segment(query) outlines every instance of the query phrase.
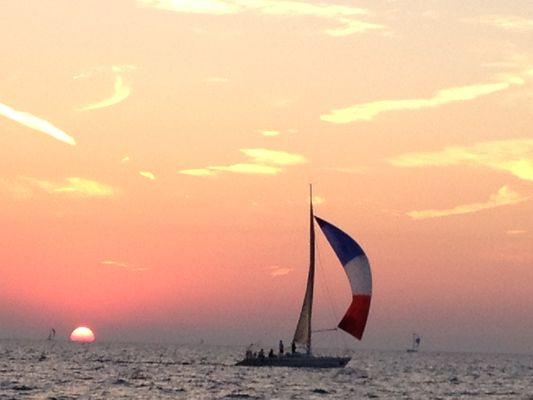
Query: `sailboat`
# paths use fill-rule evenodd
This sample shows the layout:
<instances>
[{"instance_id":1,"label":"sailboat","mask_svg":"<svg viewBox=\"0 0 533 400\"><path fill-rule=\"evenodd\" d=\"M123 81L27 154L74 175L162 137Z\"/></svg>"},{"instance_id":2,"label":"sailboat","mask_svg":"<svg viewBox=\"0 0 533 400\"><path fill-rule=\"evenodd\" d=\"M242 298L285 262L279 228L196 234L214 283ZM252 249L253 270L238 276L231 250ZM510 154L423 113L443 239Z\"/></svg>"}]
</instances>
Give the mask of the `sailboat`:
<instances>
[{"instance_id":1,"label":"sailboat","mask_svg":"<svg viewBox=\"0 0 533 400\"><path fill-rule=\"evenodd\" d=\"M408 349L407 350L408 353L413 353L418 352L418 350L420 346L421 341L421 337L418 334L414 333L412 335L412 347Z\"/></svg>"},{"instance_id":2,"label":"sailboat","mask_svg":"<svg viewBox=\"0 0 533 400\"><path fill-rule=\"evenodd\" d=\"M315 220L336 254L346 273L352 292L352 301L338 327L361 341L364 332L370 307L372 284L371 271L368 259L360 245L347 234L332 224L314 215L312 199L312 187L310 189L310 259L307 284L301 311L293 338L291 353L283 353L266 357L262 354L256 355L248 350L245 358L236 364L240 366L261 366L284 367L317 368L342 368L350 361L351 357L314 356L312 350L312 327L311 329L315 272ZM304 351L296 351L297 346Z\"/></svg>"}]
</instances>

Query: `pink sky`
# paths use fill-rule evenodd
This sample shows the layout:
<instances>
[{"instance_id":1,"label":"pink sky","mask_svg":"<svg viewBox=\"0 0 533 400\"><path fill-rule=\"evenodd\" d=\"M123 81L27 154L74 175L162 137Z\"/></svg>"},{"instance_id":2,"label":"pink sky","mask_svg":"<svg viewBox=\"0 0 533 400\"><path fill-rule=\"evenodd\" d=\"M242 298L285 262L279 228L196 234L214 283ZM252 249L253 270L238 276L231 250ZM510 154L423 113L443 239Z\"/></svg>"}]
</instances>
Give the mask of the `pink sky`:
<instances>
[{"instance_id":1,"label":"pink sky","mask_svg":"<svg viewBox=\"0 0 533 400\"><path fill-rule=\"evenodd\" d=\"M5 40L0 72L0 337L45 337L53 325L65 339L73 328L84 323L94 329L98 340L159 340L185 342L201 337L212 343L244 344L258 340L268 343L291 337L301 304L307 271L307 184L314 183L317 214L354 236L367 252L372 266L374 291L368 326L362 343L340 333L315 338L319 345L346 343L353 348L405 348L414 330L422 335L426 349L532 352L533 274L533 8L519 1L468 2L340 1L197 1L143 0L56 2L51 6L37 0L4 4L0 33ZM320 253L314 326L322 329L336 325L351 297L349 286L331 249L319 232Z\"/></svg>"}]
</instances>

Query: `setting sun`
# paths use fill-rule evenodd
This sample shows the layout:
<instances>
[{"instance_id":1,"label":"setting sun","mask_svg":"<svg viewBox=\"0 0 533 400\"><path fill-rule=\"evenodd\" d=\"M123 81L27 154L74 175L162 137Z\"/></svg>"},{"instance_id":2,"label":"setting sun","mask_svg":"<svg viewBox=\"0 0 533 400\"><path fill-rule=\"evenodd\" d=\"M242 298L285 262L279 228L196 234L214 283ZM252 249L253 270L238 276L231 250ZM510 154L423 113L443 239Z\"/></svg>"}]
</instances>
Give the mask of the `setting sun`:
<instances>
[{"instance_id":1,"label":"setting sun","mask_svg":"<svg viewBox=\"0 0 533 400\"><path fill-rule=\"evenodd\" d=\"M73 330L70 336L70 340L74 342L78 342L89 343L94 341L95 340L95 336L91 329L83 326L80 326Z\"/></svg>"}]
</instances>

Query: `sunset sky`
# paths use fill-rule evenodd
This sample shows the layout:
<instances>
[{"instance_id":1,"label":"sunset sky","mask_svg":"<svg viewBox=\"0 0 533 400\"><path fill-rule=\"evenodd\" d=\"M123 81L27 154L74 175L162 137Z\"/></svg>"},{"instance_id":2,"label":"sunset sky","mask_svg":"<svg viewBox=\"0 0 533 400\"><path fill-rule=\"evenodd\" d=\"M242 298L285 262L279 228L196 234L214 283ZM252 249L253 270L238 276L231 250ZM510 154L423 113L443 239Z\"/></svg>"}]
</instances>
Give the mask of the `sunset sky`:
<instances>
[{"instance_id":1,"label":"sunset sky","mask_svg":"<svg viewBox=\"0 0 533 400\"><path fill-rule=\"evenodd\" d=\"M345 344L351 348L402 349L410 345L411 332L419 332L427 350L533 352L533 4L528 0L452 1L143 0L9 0L2 3L0 85L0 338L45 338L52 326L64 340L76 326L89 325L99 341L124 340L242 344L258 341L269 346L293 335L304 292L308 258L308 183L314 184L316 214L353 235L366 251L372 266L374 289L368 325L362 343L343 333L315 335L316 346ZM331 328L339 321L352 296L339 262L319 231L314 328Z\"/></svg>"}]
</instances>

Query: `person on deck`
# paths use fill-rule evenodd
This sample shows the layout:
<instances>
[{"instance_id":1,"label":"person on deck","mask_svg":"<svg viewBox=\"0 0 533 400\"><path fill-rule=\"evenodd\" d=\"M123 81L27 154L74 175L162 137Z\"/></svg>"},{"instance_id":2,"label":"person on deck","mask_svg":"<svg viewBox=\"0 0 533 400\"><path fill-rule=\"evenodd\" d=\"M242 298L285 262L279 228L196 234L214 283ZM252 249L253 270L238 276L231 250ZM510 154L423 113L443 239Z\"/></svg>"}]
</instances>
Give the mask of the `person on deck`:
<instances>
[{"instance_id":1,"label":"person on deck","mask_svg":"<svg viewBox=\"0 0 533 400\"><path fill-rule=\"evenodd\" d=\"M265 358L264 350L262 348L259 350L258 357L259 358Z\"/></svg>"},{"instance_id":2,"label":"person on deck","mask_svg":"<svg viewBox=\"0 0 533 400\"><path fill-rule=\"evenodd\" d=\"M296 346L294 340L291 344L291 351L293 354L296 353Z\"/></svg>"},{"instance_id":3,"label":"person on deck","mask_svg":"<svg viewBox=\"0 0 533 400\"><path fill-rule=\"evenodd\" d=\"M284 345L282 340L280 340L279 343L279 354L281 357L284 353Z\"/></svg>"},{"instance_id":4,"label":"person on deck","mask_svg":"<svg viewBox=\"0 0 533 400\"><path fill-rule=\"evenodd\" d=\"M274 358L276 357L274 353L274 350L271 348L268 354L269 359L270 358Z\"/></svg>"}]
</instances>

